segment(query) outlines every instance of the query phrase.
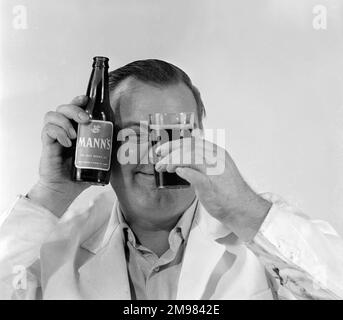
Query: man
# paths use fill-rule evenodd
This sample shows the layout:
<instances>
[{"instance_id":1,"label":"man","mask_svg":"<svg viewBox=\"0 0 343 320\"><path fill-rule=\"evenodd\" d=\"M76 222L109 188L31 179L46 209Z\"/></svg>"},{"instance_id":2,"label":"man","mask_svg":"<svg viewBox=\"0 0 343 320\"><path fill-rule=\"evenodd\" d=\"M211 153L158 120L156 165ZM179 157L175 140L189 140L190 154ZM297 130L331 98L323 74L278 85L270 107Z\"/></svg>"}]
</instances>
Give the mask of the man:
<instances>
[{"instance_id":1,"label":"man","mask_svg":"<svg viewBox=\"0 0 343 320\"><path fill-rule=\"evenodd\" d=\"M85 124L89 120L82 108L88 98L80 95L69 104L59 106L56 111L46 113L42 136L43 145L40 166L40 179L26 196L20 196L10 210L0 228L0 295L6 299L234 299L343 299L343 241L327 223L311 221L297 210L273 195L258 195L246 184L228 153L207 141L192 148L188 140L184 141L187 152L201 153L204 161L202 165L186 165L170 164L170 156L181 151L177 143L161 145L156 151L162 158L155 166L156 170L174 172L191 183L191 189L155 189L152 164L119 164L116 155L111 177L111 185L118 199L102 194L83 214L68 213L68 207L89 185L75 183L70 180L70 158L65 155L76 135L70 120ZM115 114L116 129L130 128L139 134L139 121L147 119L148 114L156 112L195 112L196 126L201 129L205 111L198 92L187 75L177 67L159 60L145 60L134 62L110 73L111 105ZM224 172L219 175L207 175L209 158L214 146L217 151L217 161L225 165ZM139 152L149 152L148 147L142 147ZM114 156L119 150L117 144Z\"/></svg>"}]
</instances>

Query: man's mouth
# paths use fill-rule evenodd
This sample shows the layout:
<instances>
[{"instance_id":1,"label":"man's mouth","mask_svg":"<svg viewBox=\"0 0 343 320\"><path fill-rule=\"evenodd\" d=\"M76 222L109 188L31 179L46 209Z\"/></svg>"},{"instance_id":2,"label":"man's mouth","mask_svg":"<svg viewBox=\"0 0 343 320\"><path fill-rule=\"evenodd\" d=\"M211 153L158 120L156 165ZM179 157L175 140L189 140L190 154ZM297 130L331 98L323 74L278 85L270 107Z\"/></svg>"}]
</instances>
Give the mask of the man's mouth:
<instances>
[{"instance_id":1,"label":"man's mouth","mask_svg":"<svg viewBox=\"0 0 343 320\"><path fill-rule=\"evenodd\" d=\"M138 173L146 175L154 175L154 172L152 171L139 171L135 172Z\"/></svg>"},{"instance_id":2,"label":"man's mouth","mask_svg":"<svg viewBox=\"0 0 343 320\"><path fill-rule=\"evenodd\" d=\"M145 167L141 167L136 169L136 173L138 173L146 175L154 175L154 167L152 166L147 167L147 166Z\"/></svg>"},{"instance_id":3,"label":"man's mouth","mask_svg":"<svg viewBox=\"0 0 343 320\"><path fill-rule=\"evenodd\" d=\"M154 171L148 171L142 170L144 171L136 171L136 176L141 183L149 185L152 184L154 185L155 178L153 172Z\"/></svg>"}]
</instances>

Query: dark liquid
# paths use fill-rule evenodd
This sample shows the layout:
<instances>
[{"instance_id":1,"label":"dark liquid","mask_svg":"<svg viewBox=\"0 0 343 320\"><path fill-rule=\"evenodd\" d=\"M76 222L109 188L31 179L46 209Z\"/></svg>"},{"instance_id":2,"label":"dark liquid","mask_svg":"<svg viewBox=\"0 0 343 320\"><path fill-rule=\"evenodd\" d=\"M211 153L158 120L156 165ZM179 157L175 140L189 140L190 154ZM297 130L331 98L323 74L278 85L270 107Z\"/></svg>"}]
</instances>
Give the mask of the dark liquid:
<instances>
[{"instance_id":1,"label":"dark liquid","mask_svg":"<svg viewBox=\"0 0 343 320\"><path fill-rule=\"evenodd\" d=\"M164 172L158 172L154 169L154 173L156 185L157 188L162 188L177 189L190 187L190 183L180 177L176 173ZM190 129L184 130L176 129L162 129L160 130L151 130L156 132L151 136L156 136L151 141L152 146L155 146L158 142L161 144L166 142L191 136L192 130ZM163 130L164 134L160 135L162 130Z\"/></svg>"},{"instance_id":2,"label":"dark liquid","mask_svg":"<svg viewBox=\"0 0 343 320\"><path fill-rule=\"evenodd\" d=\"M190 183L180 177L175 173L163 172L157 172L156 170L154 171L155 175L155 179L157 188L166 188L175 189L186 188L190 186Z\"/></svg>"}]
</instances>

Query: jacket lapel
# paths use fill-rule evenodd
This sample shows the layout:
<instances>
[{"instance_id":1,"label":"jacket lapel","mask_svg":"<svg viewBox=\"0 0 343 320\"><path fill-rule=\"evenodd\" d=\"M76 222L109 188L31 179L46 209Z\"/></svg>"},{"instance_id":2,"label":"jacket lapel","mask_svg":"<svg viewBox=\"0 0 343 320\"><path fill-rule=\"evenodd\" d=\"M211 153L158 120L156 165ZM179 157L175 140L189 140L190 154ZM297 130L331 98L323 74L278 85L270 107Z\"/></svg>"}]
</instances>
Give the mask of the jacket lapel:
<instances>
[{"instance_id":1,"label":"jacket lapel","mask_svg":"<svg viewBox=\"0 0 343 320\"><path fill-rule=\"evenodd\" d=\"M110 237L109 242L102 248L87 262L79 269L80 277L80 291L89 296L90 299L113 299L118 300L127 299L131 299L125 256L121 229L118 225Z\"/></svg>"},{"instance_id":2,"label":"jacket lapel","mask_svg":"<svg viewBox=\"0 0 343 320\"><path fill-rule=\"evenodd\" d=\"M119 224L117 211L119 205L116 203L113 208L109 222L107 227L94 234L95 235L87 240L80 246L95 255L79 268L80 280L80 290L86 294L91 293L92 299L113 299L118 300L127 299L131 299L127 270L122 230Z\"/></svg>"},{"instance_id":3,"label":"jacket lapel","mask_svg":"<svg viewBox=\"0 0 343 320\"><path fill-rule=\"evenodd\" d=\"M106 215L104 208L95 207L86 214L75 217L68 223L61 225L51 237L50 241L42 246L41 250L42 270L42 287L45 299L130 299L130 295L122 233L117 217L116 204ZM106 216L110 218L106 222Z\"/></svg>"},{"instance_id":4,"label":"jacket lapel","mask_svg":"<svg viewBox=\"0 0 343 320\"><path fill-rule=\"evenodd\" d=\"M218 221L210 216L199 202L198 210L197 209L191 231L189 236L183 261L179 280L177 296L176 299L180 300L185 299L201 299L206 289L206 287L215 267L225 252L225 246L224 246L216 241L217 238L223 237L231 232Z\"/></svg>"}]
</instances>

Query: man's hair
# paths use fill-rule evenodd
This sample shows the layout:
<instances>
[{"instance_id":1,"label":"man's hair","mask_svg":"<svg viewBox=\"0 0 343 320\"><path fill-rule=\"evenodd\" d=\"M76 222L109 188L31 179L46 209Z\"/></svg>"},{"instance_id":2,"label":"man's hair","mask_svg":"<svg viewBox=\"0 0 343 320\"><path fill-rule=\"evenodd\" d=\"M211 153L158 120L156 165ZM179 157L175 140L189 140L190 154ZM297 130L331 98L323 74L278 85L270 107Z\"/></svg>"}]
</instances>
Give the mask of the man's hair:
<instances>
[{"instance_id":1,"label":"man's hair","mask_svg":"<svg viewBox=\"0 0 343 320\"><path fill-rule=\"evenodd\" d=\"M148 59L146 60L140 60L132 62L109 73L109 88L111 92L124 80L129 77L132 77L140 81L161 86L165 86L174 84L183 83L191 90L195 99L197 106L197 111L200 129L202 126L202 120L206 114L199 90L193 85L191 80L185 72L173 64L161 60L153 59Z\"/></svg>"}]
</instances>

